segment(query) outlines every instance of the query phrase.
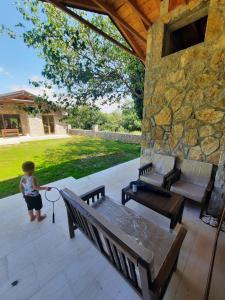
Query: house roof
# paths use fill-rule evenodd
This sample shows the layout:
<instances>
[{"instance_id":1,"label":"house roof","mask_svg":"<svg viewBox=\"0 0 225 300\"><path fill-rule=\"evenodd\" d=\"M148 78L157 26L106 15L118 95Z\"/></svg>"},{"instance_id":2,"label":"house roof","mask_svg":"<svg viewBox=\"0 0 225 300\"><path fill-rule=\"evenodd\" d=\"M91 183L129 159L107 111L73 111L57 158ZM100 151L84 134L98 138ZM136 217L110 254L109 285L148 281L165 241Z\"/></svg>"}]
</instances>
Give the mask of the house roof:
<instances>
[{"instance_id":1,"label":"house roof","mask_svg":"<svg viewBox=\"0 0 225 300\"><path fill-rule=\"evenodd\" d=\"M82 18L75 13L71 8L75 8L105 14L109 16L116 25L130 46L135 56L136 56L144 62L146 57L147 37L147 31L152 24L157 21L160 16L160 5L162 0L92 0L40 0L42 1L51 3L75 18L78 20ZM179 5L186 5L190 0L169 0L169 11L173 10Z\"/></svg>"},{"instance_id":2,"label":"house roof","mask_svg":"<svg viewBox=\"0 0 225 300\"><path fill-rule=\"evenodd\" d=\"M8 93L0 94L0 103L34 103L35 95L24 90L21 90L17 91Z\"/></svg>"}]
</instances>

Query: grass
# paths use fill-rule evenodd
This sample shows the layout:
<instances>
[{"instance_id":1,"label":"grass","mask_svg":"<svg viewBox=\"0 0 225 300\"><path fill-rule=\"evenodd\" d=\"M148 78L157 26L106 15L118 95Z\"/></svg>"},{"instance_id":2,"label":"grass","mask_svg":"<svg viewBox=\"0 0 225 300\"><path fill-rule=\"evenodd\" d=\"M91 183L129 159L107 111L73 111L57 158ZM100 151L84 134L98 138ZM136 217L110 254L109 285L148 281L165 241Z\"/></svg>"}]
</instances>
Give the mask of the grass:
<instances>
[{"instance_id":1,"label":"grass","mask_svg":"<svg viewBox=\"0 0 225 300\"><path fill-rule=\"evenodd\" d=\"M126 144L121 142L104 140L95 138L78 136L75 136L68 139L64 139L37 141L22 143L18 145L14 145L0 146L0 198L17 193L19 181L22 174L21 165L24 161L30 160L35 162L36 166L36 176L38 177L40 184L44 184L70 176L72 176L77 179L102 170L120 163L128 161L137 157L140 155L140 146L133 144Z\"/></svg>"}]
</instances>

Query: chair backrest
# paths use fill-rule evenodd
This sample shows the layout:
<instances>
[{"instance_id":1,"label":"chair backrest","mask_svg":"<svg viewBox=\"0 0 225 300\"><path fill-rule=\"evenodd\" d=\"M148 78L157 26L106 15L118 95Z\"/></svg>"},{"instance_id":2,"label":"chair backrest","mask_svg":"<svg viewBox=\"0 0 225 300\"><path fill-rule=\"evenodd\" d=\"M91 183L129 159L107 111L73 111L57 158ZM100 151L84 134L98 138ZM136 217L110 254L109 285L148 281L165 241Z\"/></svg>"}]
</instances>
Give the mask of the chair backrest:
<instances>
[{"instance_id":1,"label":"chair backrest","mask_svg":"<svg viewBox=\"0 0 225 300\"><path fill-rule=\"evenodd\" d=\"M181 180L191 183L201 186L206 187L208 184L211 178L213 166L212 164L198 161L184 159L181 165Z\"/></svg>"},{"instance_id":2,"label":"chair backrest","mask_svg":"<svg viewBox=\"0 0 225 300\"><path fill-rule=\"evenodd\" d=\"M166 175L166 174L174 169L175 165L175 157L166 155L158 154L155 153L152 160L153 168L156 172L162 175Z\"/></svg>"},{"instance_id":3,"label":"chair backrest","mask_svg":"<svg viewBox=\"0 0 225 300\"><path fill-rule=\"evenodd\" d=\"M85 201L68 189L64 189L61 193L65 202L68 213L68 217L70 217L75 226L81 230L86 236L96 247L114 266L121 274L135 289L139 295L143 296L149 293L149 287L152 283L153 261L153 252L138 244L136 240L122 231L115 225L109 222L90 205L88 205ZM99 200L92 197L92 204Z\"/></svg>"}]
</instances>

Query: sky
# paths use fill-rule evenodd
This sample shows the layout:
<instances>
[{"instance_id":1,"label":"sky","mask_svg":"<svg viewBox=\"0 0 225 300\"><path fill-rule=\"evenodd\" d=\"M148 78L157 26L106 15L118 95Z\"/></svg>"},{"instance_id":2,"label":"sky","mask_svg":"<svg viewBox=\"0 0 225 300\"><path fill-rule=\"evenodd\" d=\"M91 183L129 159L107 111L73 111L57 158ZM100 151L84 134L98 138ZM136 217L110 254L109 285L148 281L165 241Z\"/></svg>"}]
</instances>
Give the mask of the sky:
<instances>
[{"instance_id":1,"label":"sky","mask_svg":"<svg viewBox=\"0 0 225 300\"><path fill-rule=\"evenodd\" d=\"M0 93L6 93L18 90L24 89L37 95L40 91L29 85L29 80L41 79L41 72L44 65L44 61L38 57L36 49L29 48L24 44L22 39L12 39L5 35L1 35L0 38ZM20 14L17 10L14 4L13 5L14 0L0 0L0 25L3 24L7 27L13 28L13 25L22 22L22 18ZM106 112L111 112L117 109L117 105L104 105L101 109Z\"/></svg>"}]
</instances>

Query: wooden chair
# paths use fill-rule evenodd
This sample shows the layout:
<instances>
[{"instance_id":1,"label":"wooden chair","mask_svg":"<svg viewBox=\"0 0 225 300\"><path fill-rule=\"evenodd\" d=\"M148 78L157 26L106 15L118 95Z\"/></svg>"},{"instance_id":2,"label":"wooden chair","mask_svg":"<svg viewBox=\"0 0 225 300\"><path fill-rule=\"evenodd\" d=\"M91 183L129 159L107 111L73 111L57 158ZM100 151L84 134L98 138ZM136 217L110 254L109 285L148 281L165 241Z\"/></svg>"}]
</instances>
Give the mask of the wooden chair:
<instances>
[{"instance_id":1,"label":"wooden chair","mask_svg":"<svg viewBox=\"0 0 225 300\"><path fill-rule=\"evenodd\" d=\"M152 162L145 165L140 168L139 169L139 179L142 181L156 186L161 187L169 188L167 184L168 180L167 180L170 175L173 174L175 166L175 157L159 154L155 153L152 158Z\"/></svg>"},{"instance_id":2,"label":"wooden chair","mask_svg":"<svg viewBox=\"0 0 225 300\"><path fill-rule=\"evenodd\" d=\"M212 164L198 161L184 159L179 170L176 170L173 174L168 177L168 182L169 180L171 186L170 190L173 192L181 195L187 199L190 199L194 201L199 203L201 205L200 216L201 219L205 206L205 202L209 193L212 190L213 186L212 174L213 166Z\"/></svg>"},{"instance_id":3,"label":"wooden chair","mask_svg":"<svg viewBox=\"0 0 225 300\"><path fill-rule=\"evenodd\" d=\"M80 229L99 251L126 280L144 300L157 299L162 299L173 273L176 269L179 254L182 243L186 234L186 229L180 225L177 233L168 231L159 227L153 223L149 222L145 219L145 225L152 226L156 229L160 230L160 233L170 241L166 248L163 261L156 267L156 259L152 250L140 245L134 237L121 230L120 221L123 219L114 218L111 213L105 214L109 205L110 212L114 212L118 216L125 212L127 219L130 214L130 219L128 219L128 225L135 221L135 212L121 205L117 204L105 195L105 188L102 186L79 197L68 189L61 190L61 193L65 202L67 210L70 237L73 238L75 235L75 230ZM163 244L161 245L155 245L156 249L161 246L166 246ZM110 221L110 217L113 218L113 222ZM152 240L155 238L152 235Z\"/></svg>"}]
</instances>

